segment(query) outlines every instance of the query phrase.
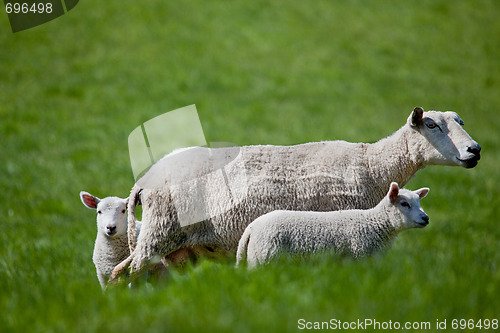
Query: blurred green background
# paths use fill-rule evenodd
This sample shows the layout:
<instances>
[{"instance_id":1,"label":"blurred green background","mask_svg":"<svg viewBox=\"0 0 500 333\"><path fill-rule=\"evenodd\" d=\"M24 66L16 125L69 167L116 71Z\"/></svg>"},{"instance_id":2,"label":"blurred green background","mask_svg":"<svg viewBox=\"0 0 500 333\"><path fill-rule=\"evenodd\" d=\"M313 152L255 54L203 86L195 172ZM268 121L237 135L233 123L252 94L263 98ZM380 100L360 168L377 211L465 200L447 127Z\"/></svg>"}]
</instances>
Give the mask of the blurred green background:
<instances>
[{"instance_id":1,"label":"blurred green background","mask_svg":"<svg viewBox=\"0 0 500 333\"><path fill-rule=\"evenodd\" d=\"M298 320L315 321L372 319L380 320L429 322L446 319L449 331L452 319L500 319L500 231L499 224L500 70L500 1L325 1L148 1L138 2L82 0L70 13L39 27L13 34L3 8L0 12L0 198L3 229L0 236L0 332L50 332L281 331L298 331ZM77 196L82 189L101 197L112 195L127 196L133 183L127 144L128 134L143 122L165 112L195 103L208 141L227 141L239 144L289 144L332 139L373 142L398 130L414 107L458 111L472 137L483 146L483 157L475 169L433 166L419 172L407 187L413 189L428 185L432 190L422 204L432 220L427 228L402 234L387 255L359 262L318 257L305 262L290 260L251 272L233 268L233 261L218 263L206 261L157 284L142 285L136 289L117 288L102 294L91 258L96 231L95 212L85 209Z\"/></svg>"}]
</instances>

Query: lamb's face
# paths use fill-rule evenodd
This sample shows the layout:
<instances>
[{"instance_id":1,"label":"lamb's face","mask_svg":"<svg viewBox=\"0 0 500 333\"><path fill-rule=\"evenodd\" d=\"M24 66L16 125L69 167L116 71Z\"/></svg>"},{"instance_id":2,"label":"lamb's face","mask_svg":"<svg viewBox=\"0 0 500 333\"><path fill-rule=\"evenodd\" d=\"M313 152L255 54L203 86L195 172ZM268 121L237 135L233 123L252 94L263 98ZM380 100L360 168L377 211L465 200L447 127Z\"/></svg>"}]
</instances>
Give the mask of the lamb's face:
<instances>
[{"instance_id":1,"label":"lamb's face","mask_svg":"<svg viewBox=\"0 0 500 333\"><path fill-rule=\"evenodd\" d=\"M449 111L445 112L432 111L424 112L422 108L420 113L416 108L408 120L411 126L417 130L424 136L428 143L424 153L426 161L431 164L435 164L457 166L461 166L467 168L472 168L476 166L480 158L480 152L481 148L479 144L471 138L469 134L462 127L464 124L457 113Z\"/></svg>"},{"instance_id":2,"label":"lamb's face","mask_svg":"<svg viewBox=\"0 0 500 333\"><path fill-rule=\"evenodd\" d=\"M127 233L127 222L126 213L128 200L116 197L108 197L103 199L98 203L96 208L97 212L97 221L98 231L108 237L114 238L123 235Z\"/></svg>"},{"instance_id":3,"label":"lamb's face","mask_svg":"<svg viewBox=\"0 0 500 333\"><path fill-rule=\"evenodd\" d=\"M414 191L403 189L399 189L398 183L392 182L387 195L389 202L399 213L392 222L395 228L399 230L403 230L411 228L424 228L429 222L429 218L420 205L420 200L424 198L429 192L429 188L424 188Z\"/></svg>"},{"instance_id":4,"label":"lamb's face","mask_svg":"<svg viewBox=\"0 0 500 333\"><path fill-rule=\"evenodd\" d=\"M420 199L424 198L430 190L427 188L423 188L416 191L412 191L401 189L396 199L393 203L396 207L401 213L402 218L402 222L401 229L418 228L422 228L429 224L429 217L425 212L420 205Z\"/></svg>"}]
</instances>

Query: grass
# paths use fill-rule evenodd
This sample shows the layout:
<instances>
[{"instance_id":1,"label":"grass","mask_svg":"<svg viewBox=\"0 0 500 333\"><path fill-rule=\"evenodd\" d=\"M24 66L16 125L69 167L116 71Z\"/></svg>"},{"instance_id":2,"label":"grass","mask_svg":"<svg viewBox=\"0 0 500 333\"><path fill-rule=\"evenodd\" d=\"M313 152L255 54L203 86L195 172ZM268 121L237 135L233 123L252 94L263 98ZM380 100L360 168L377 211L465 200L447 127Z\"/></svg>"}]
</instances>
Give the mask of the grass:
<instances>
[{"instance_id":1,"label":"grass","mask_svg":"<svg viewBox=\"0 0 500 333\"><path fill-rule=\"evenodd\" d=\"M232 1L154 1L126 4L119 1L81 1L70 13L41 26L12 35L6 15L0 13L0 199L4 230L0 234L0 332L203 331L298 331L298 320L317 321L365 319L430 322L447 319L449 331L452 319L500 319L499 185L500 62L500 5L495 1L341 1ZM314 256L307 262L289 259L252 272L233 268L233 261L218 263L205 261L183 273L173 272L169 280L132 289L116 288L103 295L97 282L91 258L95 233L95 215L81 205L77 194L83 189L102 197L109 195L126 196L133 183L127 147L127 135L138 125L162 113L195 103L208 141L227 141L239 144L288 144L331 139L373 142L399 129L415 105L429 109L456 110L466 122L466 130L483 146L483 156L477 168L430 167L418 173L407 187L431 186L431 194L422 202L432 221L426 229L402 234L387 255L359 262Z\"/></svg>"}]
</instances>

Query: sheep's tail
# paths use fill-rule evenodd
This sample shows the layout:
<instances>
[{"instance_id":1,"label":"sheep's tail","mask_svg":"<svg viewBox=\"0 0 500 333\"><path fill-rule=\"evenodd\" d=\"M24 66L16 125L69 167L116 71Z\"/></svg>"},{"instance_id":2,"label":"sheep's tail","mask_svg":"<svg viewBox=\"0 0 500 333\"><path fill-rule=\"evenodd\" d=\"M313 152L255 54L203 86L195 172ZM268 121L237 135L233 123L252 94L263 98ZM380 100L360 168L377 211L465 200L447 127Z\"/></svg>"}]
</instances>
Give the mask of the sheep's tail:
<instances>
[{"instance_id":1,"label":"sheep's tail","mask_svg":"<svg viewBox=\"0 0 500 333\"><path fill-rule=\"evenodd\" d=\"M135 208L137 204L138 204L140 200L140 195L142 190L143 189L136 185L133 188L129 197L128 204L128 240L130 252L131 254L135 250L136 246L137 239L137 234L136 223L137 221L135 213Z\"/></svg>"},{"instance_id":2,"label":"sheep's tail","mask_svg":"<svg viewBox=\"0 0 500 333\"><path fill-rule=\"evenodd\" d=\"M247 227L244 232L239 242L236 257L236 266L238 267L241 261L245 259L247 255L247 252L248 244L250 240L250 233L251 235L249 228Z\"/></svg>"}]
</instances>

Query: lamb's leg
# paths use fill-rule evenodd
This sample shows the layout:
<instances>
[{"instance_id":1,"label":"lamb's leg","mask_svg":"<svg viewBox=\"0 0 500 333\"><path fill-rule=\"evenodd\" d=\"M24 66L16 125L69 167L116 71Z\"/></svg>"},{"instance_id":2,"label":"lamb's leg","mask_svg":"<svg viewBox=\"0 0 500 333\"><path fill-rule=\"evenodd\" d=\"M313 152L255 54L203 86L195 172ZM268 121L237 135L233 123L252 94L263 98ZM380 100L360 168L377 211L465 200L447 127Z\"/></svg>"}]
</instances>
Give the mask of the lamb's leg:
<instances>
[{"instance_id":1,"label":"lamb's leg","mask_svg":"<svg viewBox=\"0 0 500 333\"><path fill-rule=\"evenodd\" d=\"M102 289L105 290L107 282L105 275L101 271L97 270L97 276Z\"/></svg>"}]
</instances>

